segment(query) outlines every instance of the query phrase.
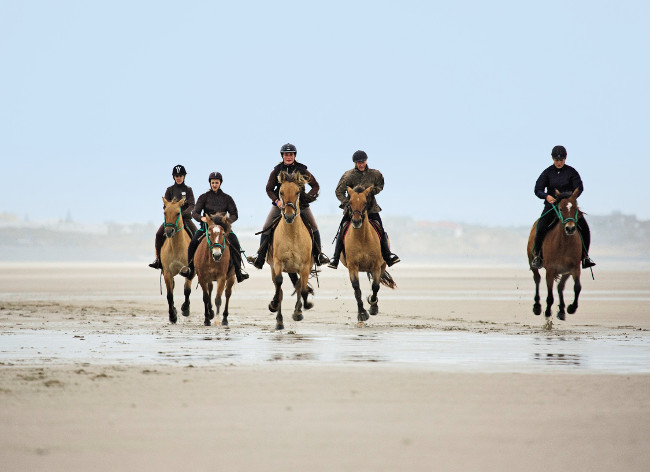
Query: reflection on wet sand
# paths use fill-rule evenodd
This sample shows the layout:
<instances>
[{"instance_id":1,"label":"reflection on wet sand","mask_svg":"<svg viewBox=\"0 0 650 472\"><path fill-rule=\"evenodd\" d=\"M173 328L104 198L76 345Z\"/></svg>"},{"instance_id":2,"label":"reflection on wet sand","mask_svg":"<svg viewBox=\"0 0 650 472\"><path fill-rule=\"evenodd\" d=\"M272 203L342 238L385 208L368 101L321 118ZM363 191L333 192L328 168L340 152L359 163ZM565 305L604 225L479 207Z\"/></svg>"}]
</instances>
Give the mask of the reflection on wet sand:
<instances>
[{"instance_id":1,"label":"reflection on wet sand","mask_svg":"<svg viewBox=\"0 0 650 472\"><path fill-rule=\"evenodd\" d=\"M650 336L613 336L598 338L576 336L572 338L531 335L482 334L462 331L389 330L356 332L341 330L323 334L315 332L269 333L247 328L236 331L231 329L207 337L204 333L170 332L163 334L87 334L83 336L47 330L23 330L1 337L0 362L10 365L33 365L49 362L64 364L86 362L128 364L134 363L176 365L196 365L222 363L246 365L273 363L316 363L320 364L381 363L449 371L509 372L533 372L568 369L580 372L650 373Z\"/></svg>"}]
</instances>

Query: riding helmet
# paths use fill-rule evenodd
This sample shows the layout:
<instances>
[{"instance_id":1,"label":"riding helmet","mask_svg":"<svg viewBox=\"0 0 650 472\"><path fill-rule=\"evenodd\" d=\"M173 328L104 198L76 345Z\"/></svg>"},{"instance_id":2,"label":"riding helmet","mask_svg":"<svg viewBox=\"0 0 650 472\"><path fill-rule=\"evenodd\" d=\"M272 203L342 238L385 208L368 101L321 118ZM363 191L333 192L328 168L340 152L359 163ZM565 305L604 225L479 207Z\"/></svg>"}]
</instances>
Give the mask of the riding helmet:
<instances>
[{"instance_id":1,"label":"riding helmet","mask_svg":"<svg viewBox=\"0 0 650 472\"><path fill-rule=\"evenodd\" d=\"M219 172L211 172L209 176L209 182L214 179L218 179L222 184L223 182L222 174Z\"/></svg>"},{"instance_id":2,"label":"riding helmet","mask_svg":"<svg viewBox=\"0 0 650 472\"><path fill-rule=\"evenodd\" d=\"M174 166L172 172L172 176L184 176L187 174L186 170L183 165L179 165L181 164Z\"/></svg>"},{"instance_id":3,"label":"riding helmet","mask_svg":"<svg viewBox=\"0 0 650 472\"><path fill-rule=\"evenodd\" d=\"M367 153L361 150L357 150L353 155L352 158L353 162L362 162L367 161L368 158Z\"/></svg>"},{"instance_id":4,"label":"riding helmet","mask_svg":"<svg viewBox=\"0 0 650 472\"><path fill-rule=\"evenodd\" d=\"M555 159L562 159L566 158L567 154L567 152L564 146L558 145L553 147L551 154L554 160Z\"/></svg>"},{"instance_id":5,"label":"riding helmet","mask_svg":"<svg viewBox=\"0 0 650 472\"><path fill-rule=\"evenodd\" d=\"M290 143L287 143L283 145L280 150L281 155L284 153L288 152L292 152L296 154L297 156L297 151L296 146Z\"/></svg>"}]
</instances>

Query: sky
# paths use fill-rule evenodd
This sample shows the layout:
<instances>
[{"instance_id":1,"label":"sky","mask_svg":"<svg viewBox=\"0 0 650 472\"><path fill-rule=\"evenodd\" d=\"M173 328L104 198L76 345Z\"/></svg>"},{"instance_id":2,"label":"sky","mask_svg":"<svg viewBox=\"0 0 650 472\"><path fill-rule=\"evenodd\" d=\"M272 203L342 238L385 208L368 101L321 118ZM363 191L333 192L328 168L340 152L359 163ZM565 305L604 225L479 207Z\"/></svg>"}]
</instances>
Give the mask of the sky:
<instances>
[{"instance_id":1,"label":"sky","mask_svg":"<svg viewBox=\"0 0 650 472\"><path fill-rule=\"evenodd\" d=\"M172 166L183 163L196 198L210 188L206 177L214 170L224 175L223 190L237 202L241 224L262 226L271 203L263 188L285 142L296 144L298 161L306 164L321 185L320 197L311 207L316 216L340 213L334 190L341 175L353 166L351 155L360 148L368 153L368 165L384 173L385 189L377 198L385 216L499 226L532 224L542 211L542 202L532 193L536 178L551 162L550 150L559 143L568 149L567 163L580 171L585 189L579 203L585 212L601 216L617 211L650 220L650 169L648 147L650 124L650 3L643 1L436 1L432 0L366 1L140 1L0 0L0 160L4 174L0 211L31 220L72 218L77 223L142 223L163 220L161 198L172 181Z\"/></svg>"}]
</instances>

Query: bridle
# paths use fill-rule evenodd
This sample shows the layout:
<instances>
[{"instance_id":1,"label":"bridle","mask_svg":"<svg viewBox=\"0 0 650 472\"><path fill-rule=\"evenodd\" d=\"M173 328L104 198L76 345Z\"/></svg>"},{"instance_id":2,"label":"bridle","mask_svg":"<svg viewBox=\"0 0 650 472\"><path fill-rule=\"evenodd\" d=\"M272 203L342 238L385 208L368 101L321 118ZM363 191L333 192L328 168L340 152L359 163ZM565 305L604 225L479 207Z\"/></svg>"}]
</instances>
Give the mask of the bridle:
<instances>
[{"instance_id":1,"label":"bridle","mask_svg":"<svg viewBox=\"0 0 650 472\"><path fill-rule=\"evenodd\" d=\"M181 213L182 213L179 208L179 213L177 218L175 222L173 223L167 223L165 219L164 226L164 228L171 227L173 227L175 231L173 233L177 233L181 231L182 227L179 227L178 223L179 223L181 217Z\"/></svg>"},{"instance_id":2,"label":"bridle","mask_svg":"<svg viewBox=\"0 0 650 472\"><path fill-rule=\"evenodd\" d=\"M210 239L210 235L209 228L206 222L205 225L205 229L206 239L210 253L214 247L217 247L222 249L222 251L225 251L225 230L224 233L224 243L218 243L218 241L216 241L212 242ZM215 226L219 226L216 223Z\"/></svg>"},{"instance_id":3,"label":"bridle","mask_svg":"<svg viewBox=\"0 0 650 472\"><path fill-rule=\"evenodd\" d=\"M577 221L579 217L579 210L576 205L576 212L574 216L575 217L569 217L565 219L562 214L561 210L559 209L558 205L554 204L552 204L552 206L558 218L562 225L566 225L566 223L573 222L577 224Z\"/></svg>"}]
</instances>

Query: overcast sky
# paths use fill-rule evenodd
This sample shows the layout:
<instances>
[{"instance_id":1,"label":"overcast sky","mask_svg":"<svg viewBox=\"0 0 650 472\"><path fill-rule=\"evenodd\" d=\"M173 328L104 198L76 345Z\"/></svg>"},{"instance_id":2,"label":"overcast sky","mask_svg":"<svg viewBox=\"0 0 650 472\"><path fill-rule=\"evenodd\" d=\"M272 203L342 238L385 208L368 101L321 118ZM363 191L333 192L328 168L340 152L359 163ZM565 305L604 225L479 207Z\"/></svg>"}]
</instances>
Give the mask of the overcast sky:
<instances>
[{"instance_id":1,"label":"overcast sky","mask_svg":"<svg viewBox=\"0 0 650 472\"><path fill-rule=\"evenodd\" d=\"M161 197L172 182L171 167L181 162L188 170L187 182L197 197L208 189L207 175L215 169L224 175L223 189L237 201L242 224L262 225L271 204L263 189L283 143L290 142L298 147L298 161L306 163L321 184L321 197L312 207L316 215L339 212L334 189L342 172L352 167L351 154L361 148L369 154L368 166L382 170L387 185L378 198L386 216L405 215L421 220L444 220L495 225L530 224L539 215L543 203L532 194L536 178L551 162L550 149L558 143L568 148L568 164L578 169L586 187L579 204L587 213L603 215L616 210L650 220L650 169L648 147L650 124L650 3L643 1L369 1L102 1L0 0L0 157L4 174L0 210L33 220L67 217L86 222L162 220Z\"/></svg>"}]
</instances>

